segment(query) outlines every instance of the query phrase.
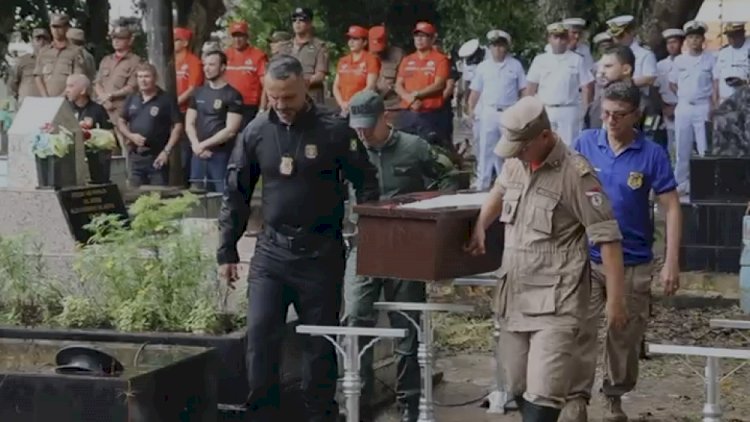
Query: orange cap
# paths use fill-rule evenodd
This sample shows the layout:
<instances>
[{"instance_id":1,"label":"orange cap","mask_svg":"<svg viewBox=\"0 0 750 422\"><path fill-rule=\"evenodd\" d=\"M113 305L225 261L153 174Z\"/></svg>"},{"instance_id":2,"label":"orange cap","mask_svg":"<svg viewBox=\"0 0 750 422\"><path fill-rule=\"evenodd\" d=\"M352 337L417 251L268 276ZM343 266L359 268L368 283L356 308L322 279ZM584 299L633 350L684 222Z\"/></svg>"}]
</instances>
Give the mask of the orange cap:
<instances>
[{"instance_id":1,"label":"orange cap","mask_svg":"<svg viewBox=\"0 0 750 422\"><path fill-rule=\"evenodd\" d=\"M245 35L249 34L248 33L248 26L247 22L243 21L239 21L231 24L229 28L229 34L232 35L239 33Z\"/></svg>"},{"instance_id":2,"label":"orange cap","mask_svg":"<svg viewBox=\"0 0 750 422\"><path fill-rule=\"evenodd\" d=\"M173 35L175 40L180 40L189 41L192 37L192 31L186 28L179 27L175 27L177 28L174 28Z\"/></svg>"},{"instance_id":3,"label":"orange cap","mask_svg":"<svg viewBox=\"0 0 750 422\"><path fill-rule=\"evenodd\" d=\"M351 38L361 38L363 39L368 38L368 30L360 26L350 26L346 35Z\"/></svg>"},{"instance_id":4,"label":"orange cap","mask_svg":"<svg viewBox=\"0 0 750 422\"><path fill-rule=\"evenodd\" d=\"M434 26L428 22L418 22L414 30L413 29L413 33L424 33L431 36L435 34L436 30Z\"/></svg>"},{"instance_id":5,"label":"orange cap","mask_svg":"<svg viewBox=\"0 0 750 422\"><path fill-rule=\"evenodd\" d=\"M387 37L386 30L384 26L375 26L369 29L369 38L368 43L369 51L376 53L382 52L386 47Z\"/></svg>"}]
</instances>

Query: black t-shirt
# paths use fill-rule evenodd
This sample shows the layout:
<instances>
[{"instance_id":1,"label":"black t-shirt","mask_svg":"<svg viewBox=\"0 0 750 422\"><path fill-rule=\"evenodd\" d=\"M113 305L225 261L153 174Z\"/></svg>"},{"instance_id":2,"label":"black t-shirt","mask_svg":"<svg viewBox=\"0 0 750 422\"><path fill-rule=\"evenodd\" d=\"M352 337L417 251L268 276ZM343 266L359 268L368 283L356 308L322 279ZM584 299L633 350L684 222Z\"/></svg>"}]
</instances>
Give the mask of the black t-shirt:
<instances>
[{"instance_id":1,"label":"black t-shirt","mask_svg":"<svg viewBox=\"0 0 750 422\"><path fill-rule=\"evenodd\" d=\"M97 128L109 130L113 128L113 122L111 122L108 114L104 108L99 104L90 100L82 107L78 107L74 102L69 102L78 121L79 122L87 121L91 126L91 128Z\"/></svg>"},{"instance_id":2,"label":"black t-shirt","mask_svg":"<svg viewBox=\"0 0 750 422\"><path fill-rule=\"evenodd\" d=\"M121 116L128 124L129 131L146 137L145 146L149 148L151 153L158 153L165 147L168 141L173 125L181 123L181 117L177 103L176 98L159 89L156 95L144 103L142 95L138 93L133 94L128 97L124 105Z\"/></svg>"},{"instance_id":3,"label":"black t-shirt","mask_svg":"<svg viewBox=\"0 0 750 422\"><path fill-rule=\"evenodd\" d=\"M196 130L199 141L204 141L225 128L228 113L234 113L242 115L243 111L242 106L243 103L241 94L235 89L228 84L218 89L211 88L207 83L195 90L190 100L189 108L196 110L197 114L196 123ZM213 148L214 150L223 149L230 150L234 141L232 140Z\"/></svg>"}]
</instances>

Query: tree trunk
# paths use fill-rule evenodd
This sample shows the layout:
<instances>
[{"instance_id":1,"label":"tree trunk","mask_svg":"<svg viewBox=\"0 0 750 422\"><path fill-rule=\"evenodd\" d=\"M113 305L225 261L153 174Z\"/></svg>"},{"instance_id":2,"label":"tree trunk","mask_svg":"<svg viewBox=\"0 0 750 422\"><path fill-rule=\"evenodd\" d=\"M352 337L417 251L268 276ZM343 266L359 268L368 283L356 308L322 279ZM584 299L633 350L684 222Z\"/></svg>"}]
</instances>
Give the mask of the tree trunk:
<instances>
[{"instance_id":1,"label":"tree trunk","mask_svg":"<svg viewBox=\"0 0 750 422\"><path fill-rule=\"evenodd\" d=\"M109 21L109 4L108 0L86 0L86 8L88 19L86 31L88 44L94 44L94 49L93 53L97 63L102 59L108 50L107 44L109 43L108 39Z\"/></svg>"},{"instance_id":2,"label":"tree trunk","mask_svg":"<svg viewBox=\"0 0 750 422\"><path fill-rule=\"evenodd\" d=\"M192 48L194 52L199 52L204 42L208 40L212 31L216 30L216 23L219 18L223 16L226 11L226 7L223 0L193 0L191 9L188 21L188 25L193 32L193 39Z\"/></svg>"},{"instance_id":3,"label":"tree trunk","mask_svg":"<svg viewBox=\"0 0 750 422\"><path fill-rule=\"evenodd\" d=\"M662 31L669 28L682 28L684 23L694 18L697 14L704 0L642 0L641 14L640 18L641 36L642 41L651 47L658 58L663 58L666 54L664 41L661 35Z\"/></svg>"}]
</instances>

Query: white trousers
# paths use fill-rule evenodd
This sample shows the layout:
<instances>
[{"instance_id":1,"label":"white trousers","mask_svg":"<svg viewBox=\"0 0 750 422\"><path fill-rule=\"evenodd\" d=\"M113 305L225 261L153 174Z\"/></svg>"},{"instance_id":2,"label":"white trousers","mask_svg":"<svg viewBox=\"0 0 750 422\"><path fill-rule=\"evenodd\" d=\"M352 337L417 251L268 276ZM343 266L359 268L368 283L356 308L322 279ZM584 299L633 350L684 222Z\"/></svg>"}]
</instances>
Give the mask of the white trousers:
<instances>
[{"instance_id":1,"label":"white trousers","mask_svg":"<svg viewBox=\"0 0 750 422\"><path fill-rule=\"evenodd\" d=\"M503 113L490 108L489 110L483 110L475 126L478 127L478 131L479 139L476 157L477 162L475 188L478 190L485 190L491 187L493 179L493 173L495 177L499 176L503 160L493 152L501 136L500 125L500 119Z\"/></svg>"},{"instance_id":2,"label":"white trousers","mask_svg":"<svg viewBox=\"0 0 750 422\"><path fill-rule=\"evenodd\" d=\"M577 138L582 129L581 108L579 104L573 104L568 106L554 107L546 107L546 111L548 115L553 130L563 141L569 147L574 148L573 143Z\"/></svg>"},{"instance_id":3,"label":"white trousers","mask_svg":"<svg viewBox=\"0 0 750 422\"><path fill-rule=\"evenodd\" d=\"M684 188L689 186L690 172L690 160L695 143L699 156L705 156L707 148L706 124L709 120L710 103L708 102L698 104L678 103L675 112L675 139L676 153L675 176L676 181L679 186Z\"/></svg>"}]
</instances>

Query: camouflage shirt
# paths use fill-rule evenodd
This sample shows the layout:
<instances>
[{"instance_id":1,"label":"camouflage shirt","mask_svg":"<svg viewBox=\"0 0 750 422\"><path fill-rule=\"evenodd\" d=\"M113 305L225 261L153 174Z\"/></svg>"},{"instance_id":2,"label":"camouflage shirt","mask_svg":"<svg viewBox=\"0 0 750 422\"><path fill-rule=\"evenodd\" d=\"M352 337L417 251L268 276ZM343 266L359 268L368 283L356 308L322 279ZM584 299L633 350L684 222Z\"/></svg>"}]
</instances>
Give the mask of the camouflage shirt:
<instances>
[{"instance_id":1,"label":"camouflage shirt","mask_svg":"<svg viewBox=\"0 0 750 422\"><path fill-rule=\"evenodd\" d=\"M717 107L714 114L713 125L712 154L716 156L725 156L730 157L745 156L750 154L750 86L744 86L735 90L735 92Z\"/></svg>"}]
</instances>

